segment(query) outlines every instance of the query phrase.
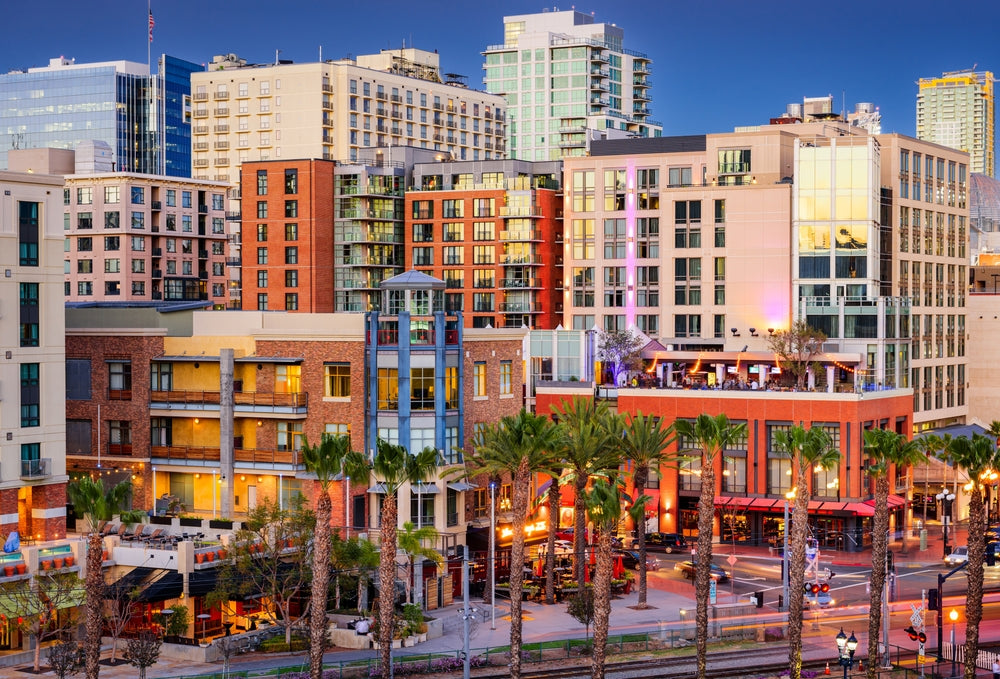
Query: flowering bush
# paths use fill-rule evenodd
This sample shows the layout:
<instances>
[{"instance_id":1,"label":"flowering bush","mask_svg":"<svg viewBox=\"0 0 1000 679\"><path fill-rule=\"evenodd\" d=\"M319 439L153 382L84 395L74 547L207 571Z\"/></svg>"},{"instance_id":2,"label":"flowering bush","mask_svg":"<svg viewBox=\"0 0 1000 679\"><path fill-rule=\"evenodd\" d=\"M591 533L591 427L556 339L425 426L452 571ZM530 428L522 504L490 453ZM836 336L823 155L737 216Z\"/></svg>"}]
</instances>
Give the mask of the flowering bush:
<instances>
[{"instance_id":1,"label":"flowering bush","mask_svg":"<svg viewBox=\"0 0 1000 679\"><path fill-rule=\"evenodd\" d=\"M459 657L443 657L427 661L407 662L401 659L395 663L393 668L395 676L422 674L436 675L442 673L462 671L463 667L463 659ZM488 665L486 658L482 656L474 656L469 660L472 668L484 667ZM373 667L368 675L373 679L377 679L383 676L381 668Z\"/></svg>"}]
</instances>

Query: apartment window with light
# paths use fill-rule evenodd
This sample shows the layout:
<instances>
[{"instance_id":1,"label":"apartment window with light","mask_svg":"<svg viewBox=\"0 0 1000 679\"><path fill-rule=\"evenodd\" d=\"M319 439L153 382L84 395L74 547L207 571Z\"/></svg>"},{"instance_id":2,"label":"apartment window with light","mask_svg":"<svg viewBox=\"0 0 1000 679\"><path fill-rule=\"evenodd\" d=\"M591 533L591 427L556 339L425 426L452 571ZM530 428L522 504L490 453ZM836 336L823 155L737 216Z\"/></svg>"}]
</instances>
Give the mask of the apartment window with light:
<instances>
[{"instance_id":1,"label":"apartment window with light","mask_svg":"<svg viewBox=\"0 0 1000 679\"><path fill-rule=\"evenodd\" d=\"M473 377L474 395L476 397L486 397L487 393L486 388L486 363L483 361L478 361L474 363Z\"/></svg>"},{"instance_id":2,"label":"apartment window with light","mask_svg":"<svg viewBox=\"0 0 1000 679\"><path fill-rule=\"evenodd\" d=\"M501 361L500 366L500 373L499 377L500 393L501 396L512 394L512 362L508 360L509 361Z\"/></svg>"},{"instance_id":3,"label":"apartment window with light","mask_svg":"<svg viewBox=\"0 0 1000 679\"><path fill-rule=\"evenodd\" d=\"M768 448L767 470L768 494L782 495L790 490L792 485L791 468L791 460L783 456L777 444L777 432L787 432L791 429L791 425L785 424L767 424Z\"/></svg>"},{"instance_id":4,"label":"apartment window with light","mask_svg":"<svg viewBox=\"0 0 1000 679\"><path fill-rule=\"evenodd\" d=\"M298 177L296 169L285 169L285 194L297 194L297 185L298 187L297 179Z\"/></svg>"},{"instance_id":5,"label":"apartment window with light","mask_svg":"<svg viewBox=\"0 0 1000 679\"><path fill-rule=\"evenodd\" d=\"M442 201L442 218L460 218L464 217L464 200L460 199L451 199Z\"/></svg>"},{"instance_id":6,"label":"apartment window with light","mask_svg":"<svg viewBox=\"0 0 1000 679\"><path fill-rule=\"evenodd\" d=\"M378 368L377 377L377 408L380 410L396 410L398 407L398 368Z\"/></svg>"},{"instance_id":7,"label":"apartment window with light","mask_svg":"<svg viewBox=\"0 0 1000 679\"><path fill-rule=\"evenodd\" d=\"M324 380L325 392L324 396L330 398L350 398L351 394L351 372L349 363L324 363Z\"/></svg>"},{"instance_id":8,"label":"apartment window with light","mask_svg":"<svg viewBox=\"0 0 1000 679\"><path fill-rule=\"evenodd\" d=\"M277 449L280 451L297 451L301 450L303 441L303 426L302 422L292 422L282 421L277 423Z\"/></svg>"},{"instance_id":9,"label":"apartment window with light","mask_svg":"<svg viewBox=\"0 0 1000 679\"><path fill-rule=\"evenodd\" d=\"M257 224L257 242L266 242L268 235L268 225L264 224Z\"/></svg>"},{"instance_id":10,"label":"apartment window with light","mask_svg":"<svg viewBox=\"0 0 1000 679\"><path fill-rule=\"evenodd\" d=\"M298 240L298 227L297 223L290 223L285 225L285 240L293 242Z\"/></svg>"},{"instance_id":11,"label":"apartment window with light","mask_svg":"<svg viewBox=\"0 0 1000 679\"><path fill-rule=\"evenodd\" d=\"M464 240L464 223L460 222L455 223L447 223L443 224L443 242L455 242Z\"/></svg>"},{"instance_id":12,"label":"apartment window with light","mask_svg":"<svg viewBox=\"0 0 1000 679\"><path fill-rule=\"evenodd\" d=\"M296 218L298 215L298 200L285 200L284 214L285 218Z\"/></svg>"},{"instance_id":13,"label":"apartment window with light","mask_svg":"<svg viewBox=\"0 0 1000 679\"><path fill-rule=\"evenodd\" d=\"M120 200L120 187L116 186L104 186L104 200L105 204L117 204Z\"/></svg>"},{"instance_id":14,"label":"apartment window with light","mask_svg":"<svg viewBox=\"0 0 1000 679\"><path fill-rule=\"evenodd\" d=\"M114 400L130 400L132 387L132 366L130 361L113 361L108 363L109 387L109 399Z\"/></svg>"},{"instance_id":15,"label":"apartment window with light","mask_svg":"<svg viewBox=\"0 0 1000 679\"><path fill-rule=\"evenodd\" d=\"M298 293L286 293L285 298L285 310L292 311L298 310Z\"/></svg>"}]
</instances>

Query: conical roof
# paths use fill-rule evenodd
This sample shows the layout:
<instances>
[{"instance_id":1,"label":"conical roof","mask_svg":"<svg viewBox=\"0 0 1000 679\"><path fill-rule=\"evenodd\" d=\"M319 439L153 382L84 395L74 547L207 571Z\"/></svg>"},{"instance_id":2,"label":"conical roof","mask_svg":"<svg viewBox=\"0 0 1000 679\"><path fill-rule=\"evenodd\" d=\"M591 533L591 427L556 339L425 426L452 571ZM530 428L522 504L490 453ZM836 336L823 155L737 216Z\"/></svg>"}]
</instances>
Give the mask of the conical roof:
<instances>
[{"instance_id":1,"label":"conical roof","mask_svg":"<svg viewBox=\"0 0 1000 679\"><path fill-rule=\"evenodd\" d=\"M410 270L386 280L380 284L380 288L384 290L442 290L446 288L445 282L422 272L414 270Z\"/></svg>"}]
</instances>

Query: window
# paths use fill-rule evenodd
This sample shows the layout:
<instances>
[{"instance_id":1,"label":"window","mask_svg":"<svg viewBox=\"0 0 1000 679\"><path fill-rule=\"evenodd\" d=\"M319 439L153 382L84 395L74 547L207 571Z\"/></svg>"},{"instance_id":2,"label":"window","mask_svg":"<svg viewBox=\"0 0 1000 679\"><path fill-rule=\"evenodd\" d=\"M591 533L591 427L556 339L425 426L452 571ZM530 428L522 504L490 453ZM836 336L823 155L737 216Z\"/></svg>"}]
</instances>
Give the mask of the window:
<instances>
[{"instance_id":1,"label":"window","mask_svg":"<svg viewBox=\"0 0 1000 679\"><path fill-rule=\"evenodd\" d=\"M434 390L435 372L434 368L411 368L410 374L411 398L411 410L434 410Z\"/></svg>"},{"instance_id":2,"label":"window","mask_svg":"<svg viewBox=\"0 0 1000 679\"><path fill-rule=\"evenodd\" d=\"M298 227L297 223L289 223L285 225L285 240L293 242L298 240Z\"/></svg>"},{"instance_id":3,"label":"window","mask_svg":"<svg viewBox=\"0 0 1000 679\"><path fill-rule=\"evenodd\" d=\"M131 285L132 294L135 296L145 296L145 281L133 281Z\"/></svg>"},{"instance_id":4,"label":"window","mask_svg":"<svg viewBox=\"0 0 1000 679\"><path fill-rule=\"evenodd\" d=\"M459 199L442 200L442 218L459 218L464 217L464 200Z\"/></svg>"},{"instance_id":5,"label":"window","mask_svg":"<svg viewBox=\"0 0 1000 679\"><path fill-rule=\"evenodd\" d=\"M378 368L377 377L377 408L380 410L396 410L398 407L398 369L394 368Z\"/></svg>"},{"instance_id":6,"label":"window","mask_svg":"<svg viewBox=\"0 0 1000 679\"><path fill-rule=\"evenodd\" d=\"M66 358L66 396L67 400L91 400L91 363L90 359L73 358Z\"/></svg>"},{"instance_id":7,"label":"window","mask_svg":"<svg viewBox=\"0 0 1000 679\"><path fill-rule=\"evenodd\" d=\"M266 170L257 170L257 195L267 195L267 174Z\"/></svg>"},{"instance_id":8,"label":"window","mask_svg":"<svg viewBox=\"0 0 1000 679\"><path fill-rule=\"evenodd\" d=\"M213 210L224 210L224 196L221 194L212 194L211 197Z\"/></svg>"},{"instance_id":9,"label":"window","mask_svg":"<svg viewBox=\"0 0 1000 679\"><path fill-rule=\"evenodd\" d=\"M104 247L105 251L116 251L120 250L120 237L116 236L105 236L104 239Z\"/></svg>"},{"instance_id":10,"label":"window","mask_svg":"<svg viewBox=\"0 0 1000 679\"><path fill-rule=\"evenodd\" d=\"M144 229L145 224L144 222L145 214L141 212L137 212L133 211L131 214L131 228L139 230Z\"/></svg>"},{"instance_id":11,"label":"window","mask_svg":"<svg viewBox=\"0 0 1000 679\"><path fill-rule=\"evenodd\" d=\"M474 397L484 397L487 395L486 390L486 363L483 361L477 361L474 365L473 377L474 393Z\"/></svg>"},{"instance_id":12,"label":"window","mask_svg":"<svg viewBox=\"0 0 1000 679\"><path fill-rule=\"evenodd\" d=\"M34 202L18 201L18 208L19 265L37 267L39 254L39 203Z\"/></svg>"},{"instance_id":13,"label":"window","mask_svg":"<svg viewBox=\"0 0 1000 679\"><path fill-rule=\"evenodd\" d=\"M464 264L464 248L452 246L443 248L443 265L460 265Z\"/></svg>"},{"instance_id":14,"label":"window","mask_svg":"<svg viewBox=\"0 0 1000 679\"><path fill-rule=\"evenodd\" d=\"M145 191L144 187L138 186L132 186L131 189L131 204L144 204L144 199Z\"/></svg>"},{"instance_id":15,"label":"window","mask_svg":"<svg viewBox=\"0 0 1000 679\"><path fill-rule=\"evenodd\" d=\"M132 450L131 443L131 424L129 421L117 420L109 420L109 454L116 455L127 454L131 454Z\"/></svg>"},{"instance_id":16,"label":"window","mask_svg":"<svg viewBox=\"0 0 1000 679\"><path fill-rule=\"evenodd\" d=\"M298 249L295 245L291 247L285 247L285 264L298 264Z\"/></svg>"},{"instance_id":17,"label":"window","mask_svg":"<svg viewBox=\"0 0 1000 679\"><path fill-rule=\"evenodd\" d=\"M82 237L77 239L77 252L91 252L93 249L93 239L90 237Z\"/></svg>"},{"instance_id":18,"label":"window","mask_svg":"<svg viewBox=\"0 0 1000 679\"><path fill-rule=\"evenodd\" d=\"M782 457L776 442L778 432L788 432L792 426L785 424L772 424L767 426L768 446L767 475L769 494L783 494L790 490L792 483L791 459L787 457Z\"/></svg>"},{"instance_id":19,"label":"window","mask_svg":"<svg viewBox=\"0 0 1000 679\"><path fill-rule=\"evenodd\" d=\"M478 217L491 217L495 216L495 199L491 198L475 198L473 205L473 216Z\"/></svg>"},{"instance_id":20,"label":"window","mask_svg":"<svg viewBox=\"0 0 1000 679\"><path fill-rule=\"evenodd\" d=\"M477 241L490 241L495 239L495 228L493 222L475 222L473 225L474 232L473 239Z\"/></svg>"},{"instance_id":21,"label":"window","mask_svg":"<svg viewBox=\"0 0 1000 679\"><path fill-rule=\"evenodd\" d=\"M433 254L435 250L431 247L415 247L412 249L413 265L416 266L432 266L434 262Z\"/></svg>"},{"instance_id":22,"label":"window","mask_svg":"<svg viewBox=\"0 0 1000 679\"><path fill-rule=\"evenodd\" d=\"M120 200L120 187L116 186L104 186L104 204L117 204Z\"/></svg>"},{"instance_id":23,"label":"window","mask_svg":"<svg viewBox=\"0 0 1000 679\"><path fill-rule=\"evenodd\" d=\"M78 229L93 229L93 212L80 212L77 216L78 221L77 226Z\"/></svg>"},{"instance_id":24,"label":"window","mask_svg":"<svg viewBox=\"0 0 1000 679\"><path fill-rule=\"evenodd\" d=\"M301 422L289 422L283 421L277 423L277 449L280 451L297 451L301 449L303 440L303 426Z\"/></svg>"},{"instance_id":25,"label":"window","mask_svg":"<svg viewBox=\"0 0 1000 679\"><path fill-rule=\"evenodd\" d=\"M115 229L120 228L120 215L119 211L109 211L104 213L104 227L110 229Z\"/></svg>"},{"instance_id":26,"label":"window","mask_svg":"<svg viewBox=\"0 0 1000 679\"><path fill-rule=\"evenodd\" d=\"M20 347L39 347L39 284L31 282L21 282L19 286L20 316Z\"/></svg>"},{"instance_id":27,"label":"window","mask_svg":"<svg viewBox=\"0 0 1000 679\"><path fill-rule=\"evenodd\" d=\"M182 208L192 208L192 192L188 191L182 191L181 198L182 196Z\"/></svg>"},{"instance_id":28,"label":"window","mask_svg":"<svg viewBox=\"0 0 1000 679\"><path fill-rule=\"evenodd\" d=\"M266 201L257 201L257 219L268 219L268 205Z\"/></svg>"},{"instance_id":29,"label":"window","mask_svg":"<svg viewBox=\"0 0 1000 679\"><path fill-rule=\"evenodd\" d=\"M286 200L284 207L284 214L285 218L296 218L298 215L298 210L297 208L298 204L298 200Z\"/></svg>"},{"instance_id":30,"label":"window","mask_svg":"<svg viewBox=\"0 0 1000 679\"><path fill-rule=\"evenodd\" d=\"M93 283L89 281L79 281L77 294L80 296L91 296L93 293Z\"/></svg>"},{"instance_id":31,"label":"window","mask_svg":"<svg viewBox=\"0 0 1000 679\"><path fill-rule=\"evenodd\" d=\"M172 390L173 386L172 378L173 368L172 364L161 362L152 362L150 368L150 385L151 391L168 391Z\"/></svg>"},{"instance_id":32,"label":"window","mask_svg":"<svg viewBox=\"0 0 1000 679\"><path fill-rule=\"evenodd\" d=\"M77 273L85 274L89 274L93 273L93 259L78 259L77 262Z\"/></svg>"},{"instance_id":33,"label":"window","mask_svg":"<svg viewBox=\"0 0 1000 679\"><path fill-rule=\"evenodd\" d=\"M257 224L257 242L267 242L268 227L266 224Z\"/></svg>"},{"instance_id":34,"label":"window","mask_svg":"<svg viewBox=\"0 0 1000 679\"><path fill-rule=\"evenodd\" d=\"M413 224L413 242L433 242L433 224Z\"/></svg>"},{"instance_id":35,"label":"window","mask_svg":"<svg viewBox=\"0 0 1000 679\"><path fill-rule=\"evenodd\" d=\"M39 363L25 363L20 365L20 391L21 427L40 427L40 396Z\"/></svg>"},{"instance_id":36,"label":"window","mask_svg":"<svg viewBox=\"0 0 1000 679\"><path fill-rule=\"evenodd\" d=\"M323 396L333 398L350 398L351 394L351 372L349 363L324 363L324 378L325 392Z\"/></svg>"},{"instance_id":37,"label":"window","mask_svg":"<svg viewBox=\"0 0 1000 679\"><path fill-rule=\"evenodd\" d=\"M285 298L285 310L293 311L298 309L298 293L286 293Z\"/></svg>"},{"instance_id":38,"label":"window","mask_svg":"<svg viewBox=\"0 0 1000 679\"><path fill-rule=\"evenodd\" d=\"M677 167L668 169L668 185L672 187L687 186L692 185L692 167Z\"/></svg>"},{"instance_id":39,"label":"window","mask_svg":"<svg viewBox=\"0 0 1000 679\"><path fill-rule=\"evenodd\" d=\"M297 275L297 270L288 270L285 274L285 287L293 288L297 287L298 276Z\"/></svg>"},{"instance_id":40,"label":"window","mask_svg":"<svg viewBox=\"0 0 1000 679\"><path fill-rule=\"evenodd\" d=\"M262 288L266 288L268 285L268 278L269 272L266 270L262 270L257 272L257 287Z\"/></svg>"},{"instance_id":41,"label":"window","mask_svg":"<svg viewBox=\"0 0 1000 679\"><path fill-rule=\"evenodd\" d=\"M500 395L503 396L512 394L512 362L508 360L500 362Z\"/></svg>"},{"instance_id":42,"label":"window","mask_svg":"<svg viewBox=\"0 0 1000 679\"><path fill-rule=\"evenodd\" d=\"M413 201L412 217L416 219L432 219L434 216L433 201Z\"/></svg>"},{"instance_id":43,"label":"window","mask_svg":"<svg viewBox=\"0 0 1000 679\"><path fill-rule=\"evenodd\" d=\"M257 264L262 265L266 265L268 262L268 249L265 247L258 247L257 250Z\"/></svg>"},{"instance_id":44,"label":"window","mask_svg":"<svg viewBox=\"0 0 1000 679\"><path fill-rule=\"evenodd\" d=\"M268 295L265 293L258 293L257 298L257 310L262 311L268 310Z\"/></svg>"},{"instance_id":45,"label":"window","mask_svg":"<svg viewBox=\"0 0 1000 679\"><path fill-rule=\"evenodd\" d=\"M285 169L285 194L297 194L297 169Z\"/></svg>"},{"instance_id":46,"label":"window","mask_svg":"<svg viewBox=\"0 0 1000 679\"><path fill-rule=\"evenodd\" d=\"M443 242L455 242L464 240L464 223L460 222L455 222L451 223L443 223Z\"/></svg>"},{"instance_id":47,"label":"window","mask_svg":"<svg viewBox=\"0 0 1000 679\"><path fill-rule=\"evenodd\" d=\"M176 207L176 190L172 189L168 189L166 192L166 205L169 207Z\"/></svg>"},{"instance_id":48,"label":"window","mask_svg":"<svg viewBox=\"0 0 1000 679\"><path fill-rule=\"evenodd\" d=\"M120 273L120 259L116 258L110 258L104 260L104 269L105 273Z\"/></svg>"}]
</instances>

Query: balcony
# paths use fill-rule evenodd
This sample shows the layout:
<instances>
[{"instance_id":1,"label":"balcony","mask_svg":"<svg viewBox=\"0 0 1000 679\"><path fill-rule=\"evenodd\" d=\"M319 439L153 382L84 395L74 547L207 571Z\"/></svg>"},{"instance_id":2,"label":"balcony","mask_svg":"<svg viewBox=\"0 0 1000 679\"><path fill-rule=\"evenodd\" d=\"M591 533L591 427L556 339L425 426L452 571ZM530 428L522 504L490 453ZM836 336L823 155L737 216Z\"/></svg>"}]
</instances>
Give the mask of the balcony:
<instances>
[{"instance_id":1,"label":"balcony","mask_svg":"<svg viewBox=\"0 0 1000 679\"><path fill-rule=\"evenodd\" d=\"M151 299L154 300L162 300L162 293L161 291L157 291L153 290L151 294Z\"/></svg>"},{"instance_id":2,"label":"balcony","mask_svg":"<svg viewBox=\"0 0 1000 679\"><path fill-rule=\"evenodd\" d=\"M523 265L541 265L541 256L537 254L528 256L522 255L502 257L500 264L504 266Z\"/></svg>"},{"instance_id":3,"label":"balcony","mask_svg":"<svg viewBox=\"0 0 1000 679\"><path fill-rule=\"evenodd\" d=\"M377 341L379 346L395 346L399 344L399 334L398 321L380 321L377 333ZM435 328L410 329L410 346L427 346L432 347L435 343ZM454 345L458 344L458 330L445 330L445 345ZM366 336L366 342L371 343L370 330Z\"/></svg>"},{"instance_id":4,"label":"balcony","mask_svg":"<svg viewBox=\"0 0 1000 679\"><path fill-rule=\"evenodd\" d=\"M220 448L185 446L151 446L150 451L150 457L160 464L174 464L186 466L205 466L204 463L211 463L207 466L217 466L220 459ZM234 451L234 460L238 466L250 466L262 468L284 465L290 468L299 467L303 464L300 459L298 451L248 449L237 447Z\"/></svg>"},{"instance_id":5,"label":"balcony","mask_svg":"<svg viewBox=\"0 0 1000 679\"><path fill-rule=\"evenodd\" d=\"M214 93L214 99L217 101L224 100L228 100L230 96L228 91L218 91Z\"/></svg>"},{"instance_id":6,"label":"balcony","mask_svg":"<svg viewBox=\"0 0 1000 679\"><path fill-rule=\"evenodd\" d=\"M192 95L192 99L197 102L198 101L207 101L209 97L207 92L199 92Z\"/></svg>"},{"instance_id":7,"label":"balcony","mask_svg":"<svg viewBox=\"0 0 1000 679\"><path fill-rule=\"evenodd\" d=\"M242 392L234 393L235 408L237 412L267 413L272 412L291 413L304 415L307 411L308 393ZM193 391L177 390L163 391L155 390L150 392L150 403L152 408L161 407L170 410L217 410L220 402L220 391Z\"/></svg>"},{"instance_id":8,"label":"balcony","mask_svg":"<svg viewBox=\"0 0 1000 679\"><path fill-rule=\"evenodd\" d=\"M207 214L208 212L208 208L207 204L199 204L198 206L198 210L199 214Z\"/></svg>"},{"instance_id":9,"label":"balcony","mask_svg":"<svg viewBox=\"0 0 1000 679\"><path fill-rule=\"evenodd\" d=\"M541 234L540 230L500 230L500 240L505 241L538 241L542 240Z\"/></svg>"},{"instance_id":10,"label":"balcony","mask_svg":"<svg viewBox=\"0 0 1000 679\"><path fill-rule=\"evenodd\" d=\"M217 167L221 167L228 166L230 161L227 157L225 158L216 158L214 161L214 165Z\"/></svg>"},{"instance_id":11,"label":"balcony","mask_svg":"<svg viewBox=\"0 0 1000 679\"><path fill-rule=\"evenodd\" d=\"M322 86L322 90L324 93L331 94L333 93L333 86L330 84L323 84Z\"/></svg>"},{"instance_id":12,"label":"balcony","mask_svg":"<svg viewBox=\"0 0 1000 679\"><path fill-rule=\"evenodd\" d=\"M209 143L205 142L197 142L193 144L193 151L207 151L210 147Z\"/></svg>"},{"instance_id":13,"label":"balcony","mask_svg":"<svg viewBox=\"0 0 1000 679\"><path fill-rule=\"evenodd\" d=\"M214 126L214 133L229 133L229 125L225 124L218 124Z\"/></svg>"},{"instance_id":14,"label":"balcony","mask_svg":"<svg viewBox=\"0 0 1000 679\"><path fill-rule=\"evenodd\" d=\"M155 279L162 279L163 277L163 271L159 269L153 269L152 272L152 278Z\"/></svg>"},{"instance_id":15,"label":"balcony","mask_svg":"<svg viewBox=\"0 0 1000 679\"><path fill-rule=\"evenodd\" d=\"M21 460L20 476L21 480L32 480L43 479L51 476L51 461L48 457L43 459Z\"/></svg>"},{"instance_id":16,"label":"balcony","mask_svg":"<svg viewBox=\"0 0 1000 679\"><path fill-rule=\"evenodd\" d=\"M154 211L158 211L162 209L162 205L161 201L159 201L153 200L155 201L151 201L151 209Z\"/></svg>"},{"instance_id":17,"label":"balcony","mask_svg":"<svg viewBox=\"0 0 1000 679\"><path fill-rule=\"evenodd\" d=\"M214 115L218 117L227 116L229 115L229 107L220 107L215 109L214 110Z\"/></svg>"},{"instance_id":18,"label":"balcony","mask_svg":"<svg viewBox=\"0 0 1000 679\"><path fill-rule=\"evenodd\" d=\"M196 118L203 118L208 117L208 109L195 109L192 115Z\"/></svg>"},{"instance_id":19,"label":"balcony","mask_svg":"<svg viewBox=\"0 0 1000 679\"><path fill-rule=\"evenodd\" d=\"M202 158L197 158L193 160L193 167L209 167L209 160Z\"/></svg>"},{"instance_id":20,"label":"balcony","mask_svg":"<svg viewBox=\"0 0 1000 679\"><path fill-rule=\"evenodd\" d=\"M541 303L520 302L503 302L498 305L500 313L541 313Z\"/></svg>"},{"instance_id":21,"label":"balcony","mask_svg":"<svg viewBox=\"0 0 1000 679\"><path fill-rule=\"evenodd\" d=\"M162 257L162 248L153 248L152 251L152 257Z\"/></svg>"},{"instance_id":22,"label":"balcony","mask_svg":"<svg viewBox=\"0 0 1000 679\"><path fill-rule=\"evenodd\" d=\"M387 101L388 99L388 94L383 91L381 92L376 92L376 100L379 101Z\"/></svg>"},{"instance_id":23,"label":"balcony","mask_svg":"<svg viewBox=\"0 0 1000 679\"><path fill-rule=\"evenodd\" d=\"M193 129L193 133L196 135L201 135L208 134L209 130L209 126L204 125L202 126L195 126Z\"/></svg>"},{"instance_id":24,"label":"balcony","mask_svg":"<svg viewBox=\"0 0 1000 679\"><path fill-rule=\"evenodd\" d=\"M229 141L217 141L214 145L215 150L228 150L230 146Z\"/></svg>"},{"instance_id":25,"label":"balcony","mask_svg":"<svg viewBox=\"0 0 1000 679\"><path fill-rule=\"evenodd\" d=\"M537 206L503 206L499 208L500 217L509 218L541 217L542 216Z\"/></svg>"},{"instance_id":26,"label":"balcony","mask_svg":"<svg viewBox=\"0 0 1000 679\"><path fill-rule=\"evenodd\" d=\"M241 216L241 212L227 212L225 217L226 221L238 222L242 221Z\"/></svg>"},{"instance_id":27,"label":"balcony","mask_svg":"<svg viewBox=\"0 0 1000 679\"><path fill-rule=\"evenodd\" d=\"M540 288L542 287L539 280L534 278L507 278L505 279L500 279L500 287L509 289L510 288L526 289L531 288Z\"/></svg>"}]
</instances>

